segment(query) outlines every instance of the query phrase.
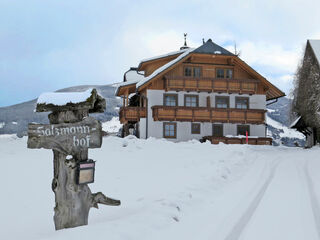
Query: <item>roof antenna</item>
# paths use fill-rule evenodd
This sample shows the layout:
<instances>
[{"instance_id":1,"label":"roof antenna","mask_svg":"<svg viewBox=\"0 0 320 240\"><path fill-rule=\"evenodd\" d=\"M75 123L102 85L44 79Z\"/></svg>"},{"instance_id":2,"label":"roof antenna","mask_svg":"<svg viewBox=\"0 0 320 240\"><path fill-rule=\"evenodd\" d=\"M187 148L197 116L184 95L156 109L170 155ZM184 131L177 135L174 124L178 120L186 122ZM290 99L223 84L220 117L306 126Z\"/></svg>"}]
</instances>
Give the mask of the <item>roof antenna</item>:
<instances>
[{"instance_id":1,"label":"roof antenna","mask_svg":"<svg viewBox=\"0 0 320 240\"><path fill-rule=\"evenodd\" d=\"M237 45L235 41L234 44L234 54L239 57L241 53L241 51L238 52L237 49Z\"/></svg>"},{"instance_id":2,"label":"roof antenna","mask_svg":"<svg viewBox=\"0 0 320 240\"><path fill-rule=\"evenodd\" d=\"M190 48L189 47L188 48L186 40L187 34L188 33L184 33L184 45L179 49L182 50Z\"/></svg>"}]
</instances>

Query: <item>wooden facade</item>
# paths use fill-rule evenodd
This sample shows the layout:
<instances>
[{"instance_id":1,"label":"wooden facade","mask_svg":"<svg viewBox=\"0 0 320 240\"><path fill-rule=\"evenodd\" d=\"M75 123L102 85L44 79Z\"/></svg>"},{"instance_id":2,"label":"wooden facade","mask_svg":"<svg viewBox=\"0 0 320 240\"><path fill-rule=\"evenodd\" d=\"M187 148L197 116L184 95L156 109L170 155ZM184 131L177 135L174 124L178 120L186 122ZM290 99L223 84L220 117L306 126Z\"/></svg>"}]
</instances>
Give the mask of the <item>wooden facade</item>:
<instances>
[{"instance_id":1,"label":"wooden facade","mask_svg":"<svg viewBox=\"0 0 320 240\"><path fill-rule=\"evenodd\" d=\"M236 123L240 123L263 124L265 121L265 114L266 110L258 109L239 109L231 108L223 109L219 108L199 107L186 107L180 106L176 107L168 106L152 106L152 113L154 121L164 121L197 122L209 122Z\"/></svg>"},{"instance_id":2,"label":"wooden facade","mask_svg":"<svg viewBox=\"0 0 320 240\"><path fill-rule=\"evenodd\" d=\"M165 82L164 81L166 91L185 91L208 92L216 92L221 93L223 92L228 93L251 94L258 94L258 85L259 81L254 79L224 79L204 77L196 78L191 78L180 76L173 76L171 77L166 77Z\"/></svg>"}]
</instances>

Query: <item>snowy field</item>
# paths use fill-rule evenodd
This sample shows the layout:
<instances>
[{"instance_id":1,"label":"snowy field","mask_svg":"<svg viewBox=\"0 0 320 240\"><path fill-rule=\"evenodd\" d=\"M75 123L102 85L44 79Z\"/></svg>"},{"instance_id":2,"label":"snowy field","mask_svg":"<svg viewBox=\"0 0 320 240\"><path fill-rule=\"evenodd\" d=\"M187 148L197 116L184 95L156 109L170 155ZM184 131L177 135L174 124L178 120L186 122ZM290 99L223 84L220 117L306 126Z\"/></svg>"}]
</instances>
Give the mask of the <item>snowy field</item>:
<instances>
[{"instance_id":1,"label":"snowy field","mask_svg":"<svg viewBox=\"0 0 320 240\"><path fill-rule=\"evenodd\" d=\"M1 172L0 229L0 239L22 239L26 240L49 239L91 239L130 240L172 239L195 240L230 240L237 239L254 240L319 239L320 223L319 201L320 197L320 149L316 147L310 150L295 148L264 146L230 145L214 145L192 141L184 143L174 143L157 139L139 140L132 137L124 139L113 137L104 138L102 149L89 149L89 157L97 161L95 183L90 185L93 192L103 191L107 196L122 200L122 205L118 207L100 205L100 209L91 209L88 226L58 231L54 231L53 217L54 197L51 187L53 166L52 151L26 149L26 138L18 139L10 135L0 135Z\"/></svg>"}]
</instances>

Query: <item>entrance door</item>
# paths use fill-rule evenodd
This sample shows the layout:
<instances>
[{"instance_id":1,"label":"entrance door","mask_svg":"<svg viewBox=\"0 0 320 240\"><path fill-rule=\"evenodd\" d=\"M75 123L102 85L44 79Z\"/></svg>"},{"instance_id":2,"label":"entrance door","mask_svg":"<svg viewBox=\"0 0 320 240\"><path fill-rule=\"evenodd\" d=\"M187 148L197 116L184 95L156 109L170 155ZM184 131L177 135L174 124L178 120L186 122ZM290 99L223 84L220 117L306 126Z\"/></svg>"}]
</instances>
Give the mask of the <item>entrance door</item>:
<instances>
[{"instance_id":1,"label":"entrance door","mask_svg":"<svg viewBox=\"0 0 320 240\"><path fill-rule=\"evenodd\" d=\"M223 137L223 125L221 124L213 124L212 127L212 136L217 137Z\"/></svg>"}]
</instances>

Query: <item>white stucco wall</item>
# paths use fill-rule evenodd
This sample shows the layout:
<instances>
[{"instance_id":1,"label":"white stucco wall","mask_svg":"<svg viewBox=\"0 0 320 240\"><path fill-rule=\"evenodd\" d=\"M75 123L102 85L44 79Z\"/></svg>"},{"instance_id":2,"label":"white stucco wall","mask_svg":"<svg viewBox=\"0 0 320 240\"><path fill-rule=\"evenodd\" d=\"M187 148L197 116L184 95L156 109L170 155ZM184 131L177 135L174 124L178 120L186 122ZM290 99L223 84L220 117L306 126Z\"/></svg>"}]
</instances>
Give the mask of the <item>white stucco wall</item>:
<instances>
[{"instance_id":1,"label":"white stucco wall","mask_svg":"<svg viewBox=\"0 0 320 240\"><path fill-rule=\"evenodd\" d=\"M140 133L140 138L142 139L146 139L146 118L141 118L139 123Z\"/></svg>"},{"instance_id":2,"label":"white stucco wall","mask_svg":"<svg viewBox=\"0 0 320 240\"><path fill-rule=\"evenodd\" d=\"M195 92L180 92L170 91L166 92L163 90L147 90L148 106L148 136L145 136L145 132L146 120L141 118L140 125L140 137L143 138L149 137L162 138L163 136L163 121L154 121L152 115L152 111L151 107L155 105L163 105L163 93L169 93L178 94L178 106L184 106L184 94L192 94L199 95L199 107L206 107L207 101L207 96L210 96L211 102L211 106L214 107L215 105L215 96L229 96L230 102L230 108L235 108L235 97L239 96L244 97L249 97L249 108L254 109L266 109L266 99L265 95L254 95L250 96L246 94L238 95L240 94L229 94L207 93L203 92L199 93ZM192 139L200 139L204 136L212 135L212 123L200 123L200 134L191 134L191 122L177 122L177 139L170 139L173 141L186 141ZM265 137L265 125L263 124L255 125L250 123L250 135L253 136ZM237 135L237 124L223 123L223 127L224 135Z\"/></svg>"}]
</instances>

